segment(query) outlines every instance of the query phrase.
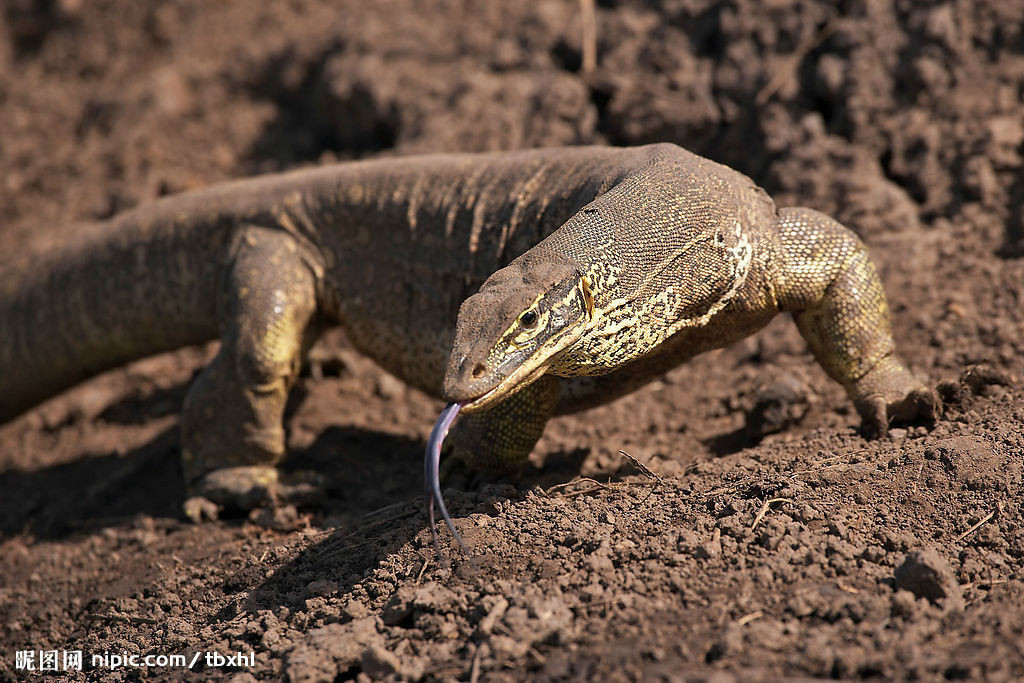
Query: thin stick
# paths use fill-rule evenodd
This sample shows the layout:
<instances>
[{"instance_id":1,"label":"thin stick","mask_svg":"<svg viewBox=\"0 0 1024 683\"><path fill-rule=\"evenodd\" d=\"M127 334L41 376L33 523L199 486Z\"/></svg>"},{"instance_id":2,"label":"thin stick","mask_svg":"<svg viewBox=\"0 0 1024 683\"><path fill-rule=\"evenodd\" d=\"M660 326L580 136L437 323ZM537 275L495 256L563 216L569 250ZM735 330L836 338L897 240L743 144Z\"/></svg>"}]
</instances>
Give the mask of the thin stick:
<instances>
[{"instance_id":1,"label":"thin stick","mask_svg":"<svg viewBox=\"0 0 1024 683\"><path fill-rule=\"evenodd\" d=\"M758 610L742 617L736 622L738 626L742 626L752 621L764 616L764 612L762 610Z\"/></svg>"},{"instance_id":2,"label":"thin stick","mask_svg":"<svg viewBox=\"0 0 1024 683\"><path fill-rule=\"evenodd\" d=\"M734 486L728 486L726 487L722 487L703 494L705 500L709 500L714 497L725 493L735 492L738 488Z\"/></svg>"},{"instance_id":3,"label":"thin stick","mask_svg":"<svg viewBox=\"0 0 1024 683\"><path fill-rule=\"evenodd\" d=\"M996 512L995 509L974 525L955 539L954 542L959 542L979 529L983 525L995 516Z\"/></svg>"},{"instance_id":4,"label":"thin stick","mask_svg":"<svg viewBox=\"0 0 1024 683\"><path fill-rule=\"evenodd\" d=\"M790 80L795 77L798 66L809 53L820 45L837 30L838 24L833 20L827 23L819 32L797 48L795 52L788 56L772 78L757 94L754 102L759 106L764 104Z\"/></svg>"},{"instance_id":5,"label":"thin stick","mask_svg":"<svg viewBox=\"0 0 1024 683\"><path fill-rule=\"evenodd\" d=\"M428 556L424 556L424 560L415 582L416 585L419 585L427 567L430 563L430 559Z\"/></svg>"},{"instance_id":6,"label":"thin stick","mask_svg":"<svg viewBox=\"0 0 1024 683\"><path fill-rule=\"evenodd\" d=\"M638 459L625 451L620 449L618 452L630 461L632 465L648 478L655 479L660 485L663 481L662 478L650 469L642 462Z\"/></svg>"},{"instance_id":7,"label":"thin stick","mask_svg":"<svg viewBox=\"0 0 1024 683\"><path fill-rule=\"evenodd\" d=\"M773 498L767 500L763 505L755 519L751 527L752 531L760 523L767 513L771 504L778 502L784 502L793 503L793 500L786 498Z\"/></svg>"},{"instance_id":8,"label":"thin stick","mask_svg":"<svg viewBox=\"0 0 1024 683\"><path fill-rule=\"evenodd\" d=\"M573 498L602 490L609 490L609 487L602 485L598 485L585 489L568 493L557 494L562 498Z\"/></svg>"},{"instance_id":9,"label":"thin stick","mask_svg":"<svg viewBox=\"0 0 1024 683\"><path fill-rule=\"evenodd\" d=\"M597 67L597 33L595 5L594 0L580 0L580 7L582 30L582 56L581 71L585 74L592 72Z\"/></svg>"},{"instance_id":10,"label":"thin stick","mask_svg":"<svg viewBox=\"0 0 1024 683\"><path fill-rule=\"evenodd\" d=\"M369 518L383 514L399 508L408 504L408 501L399 501L399 502L391 504L367 513L365 513L364 518Z\"/></svg>"},{"instance_id":11,"label":"thin stick","mask_svg":"<svg viewBox=\"0 0 1024 683\"><path fill-rule=\"evenodd\" d=\"M961 585L961 589L965 590L973 588L989 587L1006 583L1008 583L1008 579L995 579L993 580L975 582L971 582Z\"/></svg>"},{"instance_id":12,"label":"thin stick","mask_svg":"<svg viewBox=\"0 0 1024 683\"><path fill-rule=\"evenodd\" d=\"M600 488L609 488L608 486L598 481L588 477L577 477L570 481L554 485L545 490L545 494L549 494L558 489L565 488L577 483L584 482L589 482Z\"/></svg>"},{"instance_id":13,"label":"thin stick","mask_svg":"<svg viewBox=\"0 0 1024 683\"><path fill-rule=\"evenodd\" d=\"M478 645L475 652L471 667L470 683L478 683L479 679L480 673L481 645Z\"/></svg>"},{"instance_id":14,"label":"thin stick","mask_svg":"<svg viewBox=\"0 0 1024 683\"><path fill-rule=\"evenodd\" d=\"M655 480L655 483L644 498L639 501L641 504L645 502L660 488L663 483L663 479L638 459L623 450L619 449L619 453L630 461L634 467L641 471L644 475Z\"/></svg>"}]
</instances>

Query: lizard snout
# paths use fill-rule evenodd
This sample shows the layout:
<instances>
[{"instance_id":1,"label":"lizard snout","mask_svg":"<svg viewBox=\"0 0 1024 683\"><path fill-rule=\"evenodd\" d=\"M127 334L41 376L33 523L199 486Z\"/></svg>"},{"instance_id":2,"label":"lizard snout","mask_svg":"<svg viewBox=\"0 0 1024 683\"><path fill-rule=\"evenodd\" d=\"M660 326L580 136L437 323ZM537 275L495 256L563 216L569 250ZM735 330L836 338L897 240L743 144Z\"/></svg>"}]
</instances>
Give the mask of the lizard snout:
<instances>
[{"instance_id":1,"label":"lizard snout","mask_svg":"<svg viewBox=\"0 0 1024 683\"><path fill-rule=\"evenodd\" d=\"M465 402L479 397L491 390L499 383L501 378L494 376L489 365L486 360L476 360L462 354L458 360L453 358L450 364L444 380L443 392L446 400L456 402Z\"/></svg>"}]
</instances>

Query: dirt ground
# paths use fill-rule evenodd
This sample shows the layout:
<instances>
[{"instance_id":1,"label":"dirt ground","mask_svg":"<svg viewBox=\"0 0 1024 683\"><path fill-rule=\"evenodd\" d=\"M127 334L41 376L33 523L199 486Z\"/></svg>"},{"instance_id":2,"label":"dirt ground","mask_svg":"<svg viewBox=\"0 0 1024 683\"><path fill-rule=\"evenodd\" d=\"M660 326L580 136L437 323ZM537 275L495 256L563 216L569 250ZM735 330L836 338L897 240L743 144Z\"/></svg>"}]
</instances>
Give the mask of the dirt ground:
<instances>
[{"instance_id":1,"label":"dirt ground","mask_svg":"<svg viewBox=\"0 0 1024 683\"><path fill-rule=\"evenodd\" d=\"M445 496L462 535L481 558L473 568L442 533L452 568L440 567L431 547L422 498L422 448L441 404L401 385L333 338L316 352L289 420L290 467L316 469L330 480L328 500L291 516L193 525L183 520L177 415L186 386L211 349L188 349L103 375L0 428L0 682L35 678L15 665L18 650L83 650L86 672L64 674L72 680L252 680L605 681L1024 680L1024 390L1024 1L818 0L685 0L597 2L598 68L582 73L580 4L575 0L500 2L422 0L250 2L246 0L5 0L0 11L0 256L65 240L79 222L100 219L158 196L244 175L343 159L439 151L670 141L745 171L785 205L808 205L836 216L869 243L890 296L897 342L913 369L939 385L947 406L936 428L895 428L887 439L865 442L844 393L814 364L790 320L780 319L757 337L697 359L626 399L550 424L522 480L484 483L457 474ZM92 667L93 654L252 654L242 666ZM641 474L618 450L647 463L660 480Z\"/></svg>"}]
</instances>

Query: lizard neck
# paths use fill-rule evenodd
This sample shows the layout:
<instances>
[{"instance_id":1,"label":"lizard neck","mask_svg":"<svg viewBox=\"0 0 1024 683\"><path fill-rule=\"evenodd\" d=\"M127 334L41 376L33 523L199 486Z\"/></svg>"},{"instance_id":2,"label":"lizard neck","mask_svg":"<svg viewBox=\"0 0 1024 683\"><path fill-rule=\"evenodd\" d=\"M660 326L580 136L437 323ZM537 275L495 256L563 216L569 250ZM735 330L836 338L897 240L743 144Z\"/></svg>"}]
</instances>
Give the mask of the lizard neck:
<instances>
[{"instance_id":1,"label":"lizard neck","mask_svg":"<svg viewBox=\"0 0 1024 683\"><path fill-rule=\"evenodd\" d=\"M687 159L670 156L629 175L564 225L561 249L577 250L576 259L594 294L594 315L582 337L557 360L550 372L564 376L605 374L651 353L684 328L703 328L738 295L748 277L755 249L748 227L756 219L746 215L743 193L749 188L737 183L738 177L711 174Z\"/></svg>"}]
</instances>

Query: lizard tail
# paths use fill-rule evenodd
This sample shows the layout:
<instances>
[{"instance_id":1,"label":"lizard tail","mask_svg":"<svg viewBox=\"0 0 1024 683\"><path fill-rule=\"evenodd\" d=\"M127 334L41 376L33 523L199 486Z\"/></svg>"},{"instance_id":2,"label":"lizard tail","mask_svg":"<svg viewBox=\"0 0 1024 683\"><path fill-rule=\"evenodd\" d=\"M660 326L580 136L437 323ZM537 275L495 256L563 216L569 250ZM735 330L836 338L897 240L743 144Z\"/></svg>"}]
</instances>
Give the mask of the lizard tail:
<instances>
[{"instance_id":1,"label":"lizard tail","mask_svg":"<svg viewBox=\"0 0 1024 683\"><path fill-rule=\"evenodd\" d=\"M219 249L217 230L200 231L157 216L143 224L136 213L87 227L64 245L41 254L27 255L0 267L0 425L59 392L104 371L142 357L214 339L218 335L215 313L219 258L210 258L213 249Z\"/></svg>"}]
</instances>

